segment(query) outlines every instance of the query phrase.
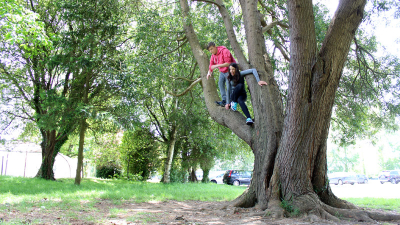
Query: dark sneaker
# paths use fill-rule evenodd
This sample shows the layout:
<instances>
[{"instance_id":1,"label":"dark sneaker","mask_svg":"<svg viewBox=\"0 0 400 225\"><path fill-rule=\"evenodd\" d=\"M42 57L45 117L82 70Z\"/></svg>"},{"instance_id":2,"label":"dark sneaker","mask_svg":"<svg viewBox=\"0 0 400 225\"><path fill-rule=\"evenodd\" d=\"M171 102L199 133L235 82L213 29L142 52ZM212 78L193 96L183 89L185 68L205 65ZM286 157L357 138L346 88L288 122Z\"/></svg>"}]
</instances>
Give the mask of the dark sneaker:
<instances>
[{"instance_id":1,"label":"dark sneaker","mask_svg":"<svg viewBox=\"0 0 400 225\"><path fill-rule=\"evenodd\" d=\"M216 101L216 103L218 106L225 107L226 103L225 101Z\"/></svg>"},{"instance_id":2,"label":"dark sneaker","mask_svg":"<svg viewBox=\"0 0 400 225\"><path fill-rule=\"evenodd\" d=\"M254 123L252 119L251 118L247 118L246 121L247 126L248 125L252 125Z\"/></svg>"}]
</instances>

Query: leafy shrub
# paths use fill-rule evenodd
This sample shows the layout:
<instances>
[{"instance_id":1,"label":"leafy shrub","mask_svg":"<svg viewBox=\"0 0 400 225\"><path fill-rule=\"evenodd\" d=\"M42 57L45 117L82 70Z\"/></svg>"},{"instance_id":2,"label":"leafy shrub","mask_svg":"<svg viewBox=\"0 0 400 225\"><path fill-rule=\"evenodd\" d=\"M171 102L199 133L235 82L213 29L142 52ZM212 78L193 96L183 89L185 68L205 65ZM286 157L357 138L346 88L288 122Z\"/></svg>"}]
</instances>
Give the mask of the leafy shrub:
<instances>
[{"instance_id":1,"label":"leafy shrub","mask_svg":"<svg viewBox=\"0 0 400 225\"><path fill-rule=\"evenodd\" d=\"M96 177L101 178L108 178L119 177L121 174L121 170L118 168L114 166L101 166L97 168L96 169Z\"/></svg>"},{"instance_id":2,"label":"leafy shrub","mask_svg":"<svg viewBox=\"0 0 400 225\"><path fill-rule=\"evenodd\" d=\"M132 181L142 181L145 179L139 174L135 174L129 173L129 176L128 176L124 173L120 174L122 175L114 175L114 178L123 180Z\"/></svg>"},{"instance_id":3,"label":"leafy shrub","mask_svg":"<svg viewBox=\"0 0 400 225\"><path fill-rule=\"evenodd\" d=\"M170 173L170 182L177 182L184 183L188 182L188 172L186 170L182 169L177 169L173 167L172 166Z\"/></svg>"}]
</instances>

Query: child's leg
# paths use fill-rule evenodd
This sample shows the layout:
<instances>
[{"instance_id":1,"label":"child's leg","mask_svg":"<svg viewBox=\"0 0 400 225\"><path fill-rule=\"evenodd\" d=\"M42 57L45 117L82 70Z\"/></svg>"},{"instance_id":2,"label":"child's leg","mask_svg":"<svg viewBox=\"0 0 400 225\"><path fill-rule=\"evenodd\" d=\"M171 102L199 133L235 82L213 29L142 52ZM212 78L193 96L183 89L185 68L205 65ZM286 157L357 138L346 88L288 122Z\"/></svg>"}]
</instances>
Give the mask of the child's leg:
<instances>
[{"instance_id":1,"label":"child's leg","mask_svg":"<svg viewBox=\"0 0 400 225\"><path fill-rule=\"evenodd\" d=\"M226 78L226 74L228 73L220 73L218 84L220 90L221 96L222 101L225 102L226 102L227 98L226 97L226 93L227 95L225 88L225 84L227 79ZM228 94L230 94L229 92Z\"/></svg>"},{"instance_id":2,"label":"child's leg","mask_svg":"<svg viewBox=\"0 0 400 225\"><path fill-rule=\"evenodd\" d=\"M238 102L241 107L244 114L245 114L246 118L251 118L251 117L246 104L245 103L247 96L246 94L243 94L239 96L238 101Z\"/></svg>"},{"instance_id":3,"label":"child's leg","mask_svg":"<svg viewBox=\"0 0 400 225\"><path fill-rule=\"evenodd\" d=\"M238 99L239 97L242 93L244 89L244 84L238 84L233 90L231 97L231 101L234 102L238 102Z\"/></svg>"}]
</instances>

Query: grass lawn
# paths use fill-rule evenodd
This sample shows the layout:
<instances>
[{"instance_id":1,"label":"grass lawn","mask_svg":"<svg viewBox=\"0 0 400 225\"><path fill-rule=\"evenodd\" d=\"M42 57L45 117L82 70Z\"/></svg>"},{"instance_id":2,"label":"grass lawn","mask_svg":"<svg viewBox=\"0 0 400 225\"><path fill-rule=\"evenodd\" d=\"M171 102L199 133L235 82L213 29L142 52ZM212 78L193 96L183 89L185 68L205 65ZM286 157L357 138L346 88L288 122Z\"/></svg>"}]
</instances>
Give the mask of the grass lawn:
<instances>
[{"instance_id":1,"label":"grass lawn","mask_svg":"<svg viewBox=\"0 0 400 225\"><path fill-rule=\"evenodd\" d=\"M344 200L346 200L358 206L365 208L380 209L387 210L391 210L395 211L400 212L400 199L394 199L376 198L344 198Z\"/></svg>"},{"instance_id":2,"label":"grass lawn","mask_svg":"<svg viewBox=\"0 0 400 225\"><path fill-rule=\"evenodd\" d=\"M176 183L170 184L139 182L134 182L119 180L89 179L83 179L80 186L74 185L74 179L60 179L57 181L48 181L43 179L0 176L0 224L6 223L1 218L13 218L12 214L16 215L15 219L8 220L6 224L17 224L26 223L26 219L22 220L17 216L22 214L27 215L31 213L57 214L56 218L59 219L61 224L69 224L73 219L96 223L99 221L104 221L104 218L110 219L117 218L122 214L130 214L123 208L123 204L130 203L155 202L164 202L170 200L180 201L181 202L189 200L217 202L218 201L229 201L234 199L240 195L248 187L240 186L240 187L225 185L194 183ZM350 198L345 199L361 207L400 211L400 199L387 199L365 198L360 199ZM112 208L107 210L107 215L102 216L99 210L98 204L102 204L105 200L112 203ZM137 214L135 218L126 218L126 221L137 221L140 217L142 222L146 219L150 223L153 216L146 216L144 212L143 215ZM43 223L46 218L42 218L37 221L31 221L28 223ZM103 218L98 218L99 213Z\"/></svg>"},{"instance_id":3,"label":"grass lawn","mask_svg":"<svg viewBox=\"0 0 400 225\"><path fill-rule=\"evenodd\" d=\"M95 179L83 179L80 186L74 185L74 179L60 179L56 181L50 181L42 179L0 176L0 204L9 204L13 205L17 204L28 205L36 202L45 200L57 204L62 204L62 202L92 202L98 199L104 199L116 201L129 200L136 202L161 201L171 200L182 201L188 200L209 201L228 201L234 199L247 188L243 186L239 187L224 185L193 183L177 183L169 184L142 182L134 182L119 180Z\"/></svg>"}]
</instances>

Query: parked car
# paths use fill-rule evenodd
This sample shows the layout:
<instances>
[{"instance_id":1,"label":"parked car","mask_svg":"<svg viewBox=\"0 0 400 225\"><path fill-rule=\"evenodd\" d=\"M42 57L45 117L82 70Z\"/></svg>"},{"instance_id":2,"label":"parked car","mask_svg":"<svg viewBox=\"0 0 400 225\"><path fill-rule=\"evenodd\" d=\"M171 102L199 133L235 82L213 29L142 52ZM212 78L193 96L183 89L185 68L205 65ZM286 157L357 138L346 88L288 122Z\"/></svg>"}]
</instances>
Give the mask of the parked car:
<instances>
[{"instance_id":1,"label":"parked car","mask_svg":"<svg viewBox=\"0 0 400 225\"><path fill-rule=\"evenodd\" d=\"M357 183L357 176L354 174L350 174L347 176L343 177L343 184L348 184L355 185L353 184Z\"/></svg>"},{"instance_id":2,"label":"parked car","mask_svg":"<svg viewBox=\"0 0 400 225\"><path fill-rule=\"evenodd\" d=\"M240 170L227 170L224 175L223 178L223 183L227 184L232 185L238 186L244 184L250 184L252 176L252 172L248 171Z\"/></svg>"},{"instance_id":3,"label":"parked car","mask_svg":"<svg viewBox=\"0 0 400 225\"><path fill-rule=\"evenodd\" d=\"M223 184L223 177L225 173L226 172L221 172L223 173L216 174L212 176L210 176L210 182L217 184Z\"/></svg>"},{"instance_id":4,"label":"parked car","mask_svg":"<svg viewBox=\"0 0 400 225\"><path fill-rule=\"evenodd\" d=\"M330 184L341 185L346 184L350 184L354 185L354 183L357 183L357 179L355 174L354 173L342 172L338 172L334 173L328 174L329 182Z\"/></svg>"},{"instance_id":5,"label":"parked car","mask_svg":"<svg viewBox=\"0 0 400 225\"><path fill-rule=\"evenodd\" d=\"M367 184L369 181L368 177L362 174L358 174L356 175L357 179L357 183L360 184Z\"/></svg>"},{"instance_id":6,"label":"parked car","mask_svg":"<svg viewBox=\"0 0 400 225\"><path fill-rule=\"evenodd\" d=\"M378 178L379 178L380 183L383 184L386 182L391 182L393 184L398 184L400 181L400 171L396 170L384 170L386 171L382 171Z\"/></svg>"}]
</instances>

